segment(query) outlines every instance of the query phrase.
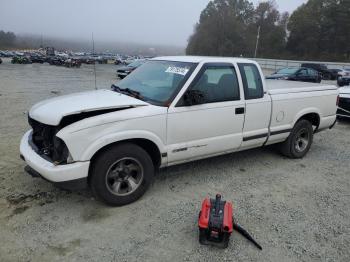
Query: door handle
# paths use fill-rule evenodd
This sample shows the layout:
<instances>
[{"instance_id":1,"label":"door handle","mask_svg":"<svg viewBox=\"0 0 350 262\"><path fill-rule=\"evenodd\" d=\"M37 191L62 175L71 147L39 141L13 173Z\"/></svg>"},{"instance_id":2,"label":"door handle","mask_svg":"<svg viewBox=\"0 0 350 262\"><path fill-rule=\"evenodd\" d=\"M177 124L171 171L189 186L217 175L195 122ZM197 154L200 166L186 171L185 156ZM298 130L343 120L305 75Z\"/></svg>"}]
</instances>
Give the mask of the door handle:
<instances>
[{"instance_id":1,"label":"door handle","mask_svg":"<svg viewBox=\"0 0 350 262\"><path fill-rule=\"evenodd\" d=\"M239 107L241 108L236 108L235 110L235 114L237 115L246 113L245 112L245 108L243 107Z\"/></svg>"}]
</instances>

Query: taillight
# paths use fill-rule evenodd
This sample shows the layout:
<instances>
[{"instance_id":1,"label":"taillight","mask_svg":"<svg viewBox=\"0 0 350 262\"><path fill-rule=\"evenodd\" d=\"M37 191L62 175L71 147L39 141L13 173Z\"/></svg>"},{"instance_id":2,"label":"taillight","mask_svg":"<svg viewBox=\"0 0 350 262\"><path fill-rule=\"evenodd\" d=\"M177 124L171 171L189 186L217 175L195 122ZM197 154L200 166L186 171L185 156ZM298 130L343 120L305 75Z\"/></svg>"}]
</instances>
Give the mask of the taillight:
<instances>
[{"instance_id":1,"label":"taillight","mask_svg":"<svg viewBox=\"0 0 350 262\"><path fill-rule=\"evenodd\" d=\"M339 96L339 94L337 97L336 106L340 105L339 104L339 98L340 100Z\"/></svg>"}]
</instances>

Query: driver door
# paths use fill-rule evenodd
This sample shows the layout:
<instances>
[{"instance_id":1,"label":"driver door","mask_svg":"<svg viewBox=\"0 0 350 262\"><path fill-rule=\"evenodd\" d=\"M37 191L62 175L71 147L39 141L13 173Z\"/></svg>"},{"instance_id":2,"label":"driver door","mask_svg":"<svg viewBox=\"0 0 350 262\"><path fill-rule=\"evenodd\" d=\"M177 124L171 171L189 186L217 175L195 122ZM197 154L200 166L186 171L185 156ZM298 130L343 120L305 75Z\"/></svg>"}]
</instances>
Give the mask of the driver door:
<instances>
[{"instance_id":1,"label":"driver door","mask_svg":"<svg viewBox=\"0 0 350 262\"><path fill-rule=\"evenodd\" d=\"M173 106L168 108L167 128L168 162L172 164L178 163L234 151L238 149L242 142L242 136L245 112L245 105L244 100L240 97L242 93L234 65L229 63L219 64L208 63L203 65L202 68L187 90L193 90L198 94L203 94L203 102L192 104L186 101L186 94Z\"/></svg>"}]
</instances>

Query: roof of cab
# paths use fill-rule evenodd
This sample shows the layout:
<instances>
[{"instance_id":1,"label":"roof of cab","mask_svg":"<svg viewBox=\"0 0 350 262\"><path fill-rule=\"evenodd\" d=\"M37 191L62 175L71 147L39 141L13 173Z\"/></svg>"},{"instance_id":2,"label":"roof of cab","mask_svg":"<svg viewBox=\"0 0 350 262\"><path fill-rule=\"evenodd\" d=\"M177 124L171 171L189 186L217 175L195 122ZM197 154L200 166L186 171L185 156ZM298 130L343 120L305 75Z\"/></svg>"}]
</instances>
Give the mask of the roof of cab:
<instances>
[{"instance_id":1,"label":"roof of cab","mask_svg":"<svg viewBox=\"0 0 350 262\"><path fill-rule=\"evenodd\" d=\"M221 62L250 63L255 63L256 65L256 62L248 59L231 57L222 57L202 56L165 56L161 57L156 57L150 60L174 61L179 62L199 63L204 62Z\"/></svg>"}]
</instances>

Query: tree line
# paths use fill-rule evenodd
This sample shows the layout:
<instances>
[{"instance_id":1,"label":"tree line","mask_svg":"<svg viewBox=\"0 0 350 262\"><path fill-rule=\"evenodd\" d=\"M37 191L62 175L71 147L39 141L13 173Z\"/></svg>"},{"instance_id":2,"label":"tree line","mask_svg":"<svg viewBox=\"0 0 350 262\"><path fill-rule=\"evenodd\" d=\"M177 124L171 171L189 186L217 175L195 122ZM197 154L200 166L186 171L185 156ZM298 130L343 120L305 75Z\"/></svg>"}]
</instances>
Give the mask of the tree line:
<instances>
[{"instance_id":1,"label":"tree line","mask_svg":"<svg viewBox=\"0 0 350 262\"><path fill-rule=\"evenodd\" d=\"M186 51L187 55L234 56L254 57L255 55L262 58L316 60L350 61L350 0L310 0L295 10L292 14L279 12L275 0L261 2L255 7L249 0L212 0L202 12L193 34L189 39ZM257 46L257 38L259 38Z\"/></svg>"},{"instance_id":2,"label":"tree line","mask_svg":"<svg viewBox=\"0 0 350 262\"><path fill-rule=\"evenodd\" d=\"M0 30L0 51L1 49L5 50L10 49L8 50L19 48L24 48L22 49L39 47L38 40L37 40L33 37L28 37L18 36L14 33L9 31L7 32Z\"/></svg>"},{"instance_id":3,"label":"tree line","mask_svg":"<svg viewBox=\"0 0 350 262\"><path fill-rule=\"evenodd\" d=\"M11 48L15 45L16 39L16 35L12 32L6 32L2 30L0 30L0 48Z\"/></svg>"}]
</instances>

